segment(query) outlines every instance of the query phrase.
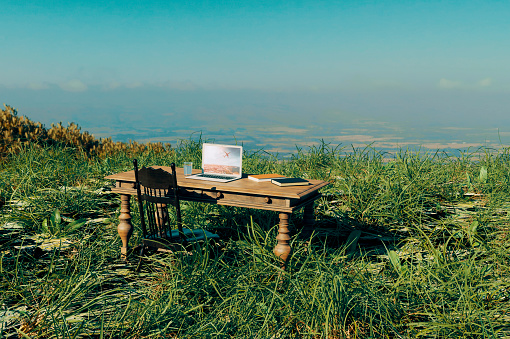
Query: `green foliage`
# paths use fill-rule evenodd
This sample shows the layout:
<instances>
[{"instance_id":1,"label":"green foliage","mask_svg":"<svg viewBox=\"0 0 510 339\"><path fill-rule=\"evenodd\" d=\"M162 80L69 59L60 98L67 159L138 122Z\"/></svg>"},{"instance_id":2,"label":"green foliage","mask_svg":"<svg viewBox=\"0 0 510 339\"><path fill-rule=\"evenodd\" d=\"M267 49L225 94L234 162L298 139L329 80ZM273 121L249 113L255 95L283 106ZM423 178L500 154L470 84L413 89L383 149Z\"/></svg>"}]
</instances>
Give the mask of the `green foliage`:
<instances>
[{"instance_id":1,"label":"green foliage","mask_svg":"<svg viewBox=\"0 0 510 339\"><path fill-rule=\"evenodd\" d=\"M72 220L68 222L63 221L59 210L55 209L51 215L49 219L44 219L41 226L43 232L50 235L54 237L66 236L74 232L80 228L85 224L87 220L85 218L76 220Z\"/></svg>"}]
</instances>

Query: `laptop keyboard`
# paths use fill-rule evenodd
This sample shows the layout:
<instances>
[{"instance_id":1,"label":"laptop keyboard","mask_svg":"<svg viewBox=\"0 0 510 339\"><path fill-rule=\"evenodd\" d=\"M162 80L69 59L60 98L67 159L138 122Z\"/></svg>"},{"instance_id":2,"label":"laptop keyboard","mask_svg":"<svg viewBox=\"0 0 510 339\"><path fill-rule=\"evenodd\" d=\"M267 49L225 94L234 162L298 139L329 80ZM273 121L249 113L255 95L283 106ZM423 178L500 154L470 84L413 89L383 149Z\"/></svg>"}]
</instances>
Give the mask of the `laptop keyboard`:
<instances>
[{"instance_id":1,"label":"laptop keyboard","mask_svg":"<svg viewBox=\"0 0 510 339\"><path fill-rule=\"evenodd\" d=\"M220 179L224 179L228 180L233 178L230 176L221 175L215 174L208 174L205 173L200 175L200 176L209 178Z\"/></svg>"}]
</instances>

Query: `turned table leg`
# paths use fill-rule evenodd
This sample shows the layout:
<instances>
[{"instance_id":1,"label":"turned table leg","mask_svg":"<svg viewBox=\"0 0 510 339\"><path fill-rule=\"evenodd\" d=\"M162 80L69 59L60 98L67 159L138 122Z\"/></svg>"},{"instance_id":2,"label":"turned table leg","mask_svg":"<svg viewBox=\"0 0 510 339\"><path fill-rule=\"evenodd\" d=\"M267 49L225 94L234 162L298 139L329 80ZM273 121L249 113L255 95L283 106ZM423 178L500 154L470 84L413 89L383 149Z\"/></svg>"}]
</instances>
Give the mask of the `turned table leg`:
<instances>
[{"instance_id":1,"label":"turned table leg","mask_svg":"<svg viewBox=\"0 0 510 339\"><path fill-rule=\"evenodd\" d=\"M291 252L291 248L289 244L290 239L288 226L289 222L290 213L280 213L279 216L280 221L279 226L278 234L276 238L277 240L277 244L274 249L274 253L281 261L281 268L285 271Z\"/></svg>"},{"instance_id":2,"label":"turned table leg","mask_svg":"<svg viewBox=\"0 0 510 339\"><path fill-rule=\"evenodd\" d=\"M312 234L314 230L314 225L315 221L314 214L314 202L310 202L312 203L305 205L304 209L303 218L304 225L301 233L302 237L309 238Z\"/></svg>"},{"instance_id":3,"label":"turned table leg","mask_svg":"<svg viewBox=\"0 0 510 339\"><path fill-rule=\"evenodd\" d=\"M131 223L130 204L130 195L126 194L121 194L121 209L119 219L120 221L117 229L120 237L122 241L121 254L121 258L126 260L129 245L128 244L133 231L133 227Z\"/></svg>"}]
</instances>

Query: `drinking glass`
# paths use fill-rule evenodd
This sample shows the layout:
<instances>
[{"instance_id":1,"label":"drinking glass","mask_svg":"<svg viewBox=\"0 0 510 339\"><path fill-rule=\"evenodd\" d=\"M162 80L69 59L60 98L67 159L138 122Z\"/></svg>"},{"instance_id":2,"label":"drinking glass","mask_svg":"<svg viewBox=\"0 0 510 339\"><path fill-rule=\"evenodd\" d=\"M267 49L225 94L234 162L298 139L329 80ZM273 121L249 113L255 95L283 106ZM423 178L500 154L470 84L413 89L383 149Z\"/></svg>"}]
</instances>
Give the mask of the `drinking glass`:
<instances>
[{"instance_id":1,"label":"drinking glass","mask_svg":"<svg viewBox=\"0 0 510 339\"><path fill-rule=\"evenodd\" d=\"M184 175L187 176L191 175L192 173L192 162L184 162L183 167L184 171Z\"/></svg>"}]
</instances>

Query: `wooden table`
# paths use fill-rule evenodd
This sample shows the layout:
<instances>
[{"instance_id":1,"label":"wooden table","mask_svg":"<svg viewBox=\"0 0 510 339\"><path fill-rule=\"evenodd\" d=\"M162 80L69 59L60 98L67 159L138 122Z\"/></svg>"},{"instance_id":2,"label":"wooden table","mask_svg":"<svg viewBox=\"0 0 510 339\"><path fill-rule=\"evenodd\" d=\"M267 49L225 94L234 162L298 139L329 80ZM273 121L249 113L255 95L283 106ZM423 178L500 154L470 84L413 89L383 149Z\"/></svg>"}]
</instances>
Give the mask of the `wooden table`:
<instances>
[{"instance_id":1,"label":"wooden table","mask_svg":"<svg viewBox=\"0 0 510 339\"><path fill-rule=\"evenodd\" d=\"M310 180L310 185L281 187L268 182L256 182L247 178L246 173L242 179L226 183L192 179L188 179L184 176L182 168L177 168L177 181L180 188L180 200L202 202L221 205L241 207L275 211L279 212L279 228L277 238L277 244L274 249L274 253L281 261L284 269L291 253L289 229L288 228L290 215L299 208L304 207L305 232L311 232L314 223L313 210L313 202L320 197L319 189L329 184L329 182L318 180ZM107 176L105 179L116 180L116 186L111 190L121 196L121 213L119 217L118 233L122 241L121 255L125 258L128 251L128 245L133 229L131 222L130 205L130 196L136 195L134 171L128 171ZM160 166L152 166L156 168L161 168L171 173L170 167ZM193 170L193 174L200 173L200 170Z\"/></svg>"}]
</instances>

